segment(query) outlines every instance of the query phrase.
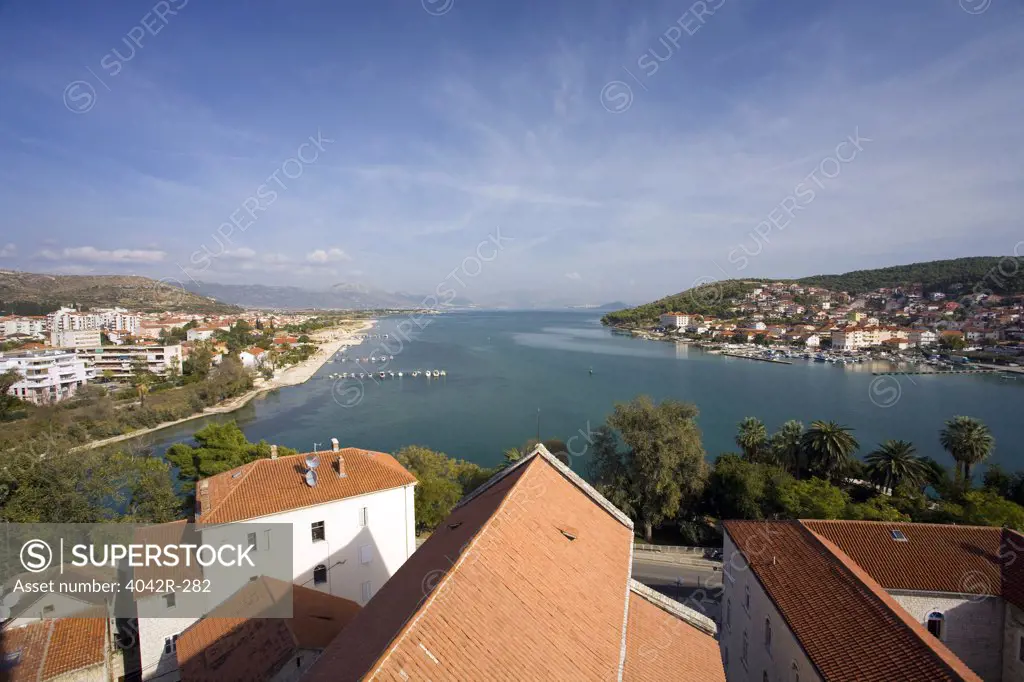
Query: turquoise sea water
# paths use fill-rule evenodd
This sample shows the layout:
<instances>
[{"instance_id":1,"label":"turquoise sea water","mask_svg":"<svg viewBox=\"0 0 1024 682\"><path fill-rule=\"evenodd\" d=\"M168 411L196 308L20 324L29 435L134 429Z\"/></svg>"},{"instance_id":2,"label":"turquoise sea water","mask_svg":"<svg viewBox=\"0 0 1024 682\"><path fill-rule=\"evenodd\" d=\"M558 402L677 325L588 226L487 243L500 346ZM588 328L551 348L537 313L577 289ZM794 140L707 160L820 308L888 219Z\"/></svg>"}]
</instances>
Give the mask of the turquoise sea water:
<instances>
[{"instance_id":1,"label":"turquoise sea water","mask_svg":"<svg viewBox=\"0 0 1024 682\"><path fill-rule=\"evenodd\" d=\"M585 433L601 424L616 402L626 401L639 394L692 401L699 407L705 448L710 456L736 449L733 440L738 422L749 414L763 419L772 431L788 419L833 419L854 428L864 455L883 439L898 438L915 442L920 452L949 463L937 440L943 420L962 413L982 419L993 431L997 444L992 460L1013 468L1024 468L1020 443L1024 434L1024 376L1016 381L981 375L872 377L871 370L894 370L890 364L838 366L802 361L781 365L712 355L686 345L640 340L609 332L592 312L470 312L435 316L406 343L395 337L400 318L383 319L374 331L391 335L388 341L372 340L347 350L347 356L395 355L387 370L446 369L446 379L412 378L335 382L327 375L357 369L351 362L326 364L310 382L262 395L236 413L187 422L146 437L159 453L174 442L185 441L207 421L236 418L250 440L264 439L304 451L329 447L332 436L344 445L392 452L407 444L419 444L485 465L495 465L505 448L520 445L536 434L539 415L541 437L571 440L574 469L586 471Z\"/></svg>"}]
</instances>

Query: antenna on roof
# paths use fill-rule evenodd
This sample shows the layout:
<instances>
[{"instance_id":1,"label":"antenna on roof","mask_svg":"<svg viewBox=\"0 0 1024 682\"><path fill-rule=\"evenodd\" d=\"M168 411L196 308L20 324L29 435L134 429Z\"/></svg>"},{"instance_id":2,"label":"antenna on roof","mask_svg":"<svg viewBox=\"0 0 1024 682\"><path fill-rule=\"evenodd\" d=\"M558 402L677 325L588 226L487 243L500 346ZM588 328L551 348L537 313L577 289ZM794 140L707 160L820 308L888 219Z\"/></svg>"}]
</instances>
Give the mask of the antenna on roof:
<instances>
[{"instance_id":1,"label":"antenna on roof","mask_svg":"<svg viewBox=\"0 0 1024 682\"><path fill-rule=\"evenodd\" d=\"M313 444L314 446L314 452L317 452L318 448L318 447L321 443L314 442Z\"/></svg>"},{"instance_id":2,"label":"antenna on roof","mask_svg":"<svg viewBox=\"0 0 1024 682\"><path fill-rule=\"evenodd\" d=\"M314 454L305 456L305 463L308 469L316 469L320 464L320 460L318 456Z\"/></svg>"},{"instance_id":3,"label":"antenna on roof","mask_svg":"<svg viewBox=\"0 0 1024 682\"><path fill-rule=\"evenodd\" d=\"M309 469L305 475L305 480L308 486L312 488L317 486L317 474L315 469Z\"/></svg>"}]
</instances>

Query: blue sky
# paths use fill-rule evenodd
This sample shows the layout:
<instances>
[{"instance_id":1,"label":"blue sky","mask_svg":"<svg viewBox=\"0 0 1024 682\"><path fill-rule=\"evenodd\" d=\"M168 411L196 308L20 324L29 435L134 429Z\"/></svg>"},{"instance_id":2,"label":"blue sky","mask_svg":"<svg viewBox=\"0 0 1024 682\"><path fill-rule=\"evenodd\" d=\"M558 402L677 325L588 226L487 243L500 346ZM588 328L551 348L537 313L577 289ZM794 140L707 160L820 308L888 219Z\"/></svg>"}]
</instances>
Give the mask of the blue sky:
<instances>
[{"instance_id":1,"label":"blue sky","mask_svg":"<svg viewBox=\"0 0 1024 682\"><path fill-rule=\"evenodd\" d=\"M712 279L745 276L797 276L949 257L1012 254L1024 230L1024 0L866 0L858 2L713 0L690 2L419 0L381 2L178 0L94 3L0 0L0 268L69 273L127 273L231 283L293 284L321 289L343 281L397 291L430 292L456 272L458 294L481 302L517 296L547 301L644 300Z\"/></svg>"}]
</instances>

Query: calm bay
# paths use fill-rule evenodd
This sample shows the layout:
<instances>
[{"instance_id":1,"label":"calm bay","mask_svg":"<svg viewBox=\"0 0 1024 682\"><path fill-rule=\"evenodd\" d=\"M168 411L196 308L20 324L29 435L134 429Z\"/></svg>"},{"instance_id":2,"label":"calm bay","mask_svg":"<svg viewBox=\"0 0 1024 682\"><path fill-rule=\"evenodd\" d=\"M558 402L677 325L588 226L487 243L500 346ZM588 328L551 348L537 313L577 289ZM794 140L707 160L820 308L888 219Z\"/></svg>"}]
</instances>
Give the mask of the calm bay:
<instances>
[{"instance_id":1,"label":"calm bay","mask_svg":"<svg viewBox=\"0 0 1024 682\"><path fill-rule=\"evenodd\" d=\"M586 472L586 434L601 424L614 405L641 394L692 401L700 408L699 423L709 457L737 449L733 441L738 421L752 415L765 421L770 432L787 420L834 420L854 428L863 455L888 438L913 441L920 453L950 463L937 440L943 421L959 413L979 418L991 428L997 444L991 461L1013 469L1024 468L1020 446L1024 399L1024 375L1013 381L995 375L874 377L871 372L898 369L886 362L841 366L797 360L790 366L710 354L685 344L645 341L614 333L601 325L595 312L458 312L423 318L407 342L395 333L411 325L405 317L381 319L373 333L388 334L388 339L371 339L347 350L348 362L327 362L309 382L262 395L235 412L186 422L145 436L143 442L160 454L174 442L186 442L206 423L236 419L250 441L264 440L305 451L329 448L332 436L347 446L392 452L408 444L423 445L488 467L500 461L503 449L520 445L537 434L568 441L576 471ZM376 379L381 363L352 363L354 358L394 354L385 371L403 371L404 378ZM375 380L333 380L332 373L373 370ZM408 375L413 370L444 369L448 376L428 379Z\"/></svg>"}]
</instances>

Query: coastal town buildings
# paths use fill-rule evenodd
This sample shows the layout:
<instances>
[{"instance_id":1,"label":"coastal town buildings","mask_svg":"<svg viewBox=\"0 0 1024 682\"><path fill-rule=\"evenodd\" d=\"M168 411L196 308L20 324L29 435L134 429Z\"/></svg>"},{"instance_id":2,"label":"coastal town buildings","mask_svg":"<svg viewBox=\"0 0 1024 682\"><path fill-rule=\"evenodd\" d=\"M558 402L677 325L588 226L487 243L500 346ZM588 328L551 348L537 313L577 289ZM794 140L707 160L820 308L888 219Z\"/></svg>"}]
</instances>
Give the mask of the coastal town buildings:
<instances>
[{"instance_id":1,"label":"coastal town buildings","mask_svg":"<svg viewBox=\"0 0 1024 682\"><path fill-rule=\"evenodd\" d=\"M137 370L143 369L157 376L165 376L175 371L179 376L183 370L181 345L124 345L96 346L79 348L75 351L80 358L88 362L97 377L113 379L125 379L134 376Z\"/></svg>"},{"instance_id":2,"label":"coastal town buildings","mask_svg":"<svg viewBox=\"0 0 1024 682\"><path fill-rule=\"evenodd\" d=\"M439 527L329 645L302 680L308 682L372 679L533 680L697 680L719 682L725 679L713 621L631 579L633 522L540 445L533 453L506 468L460 502Z\"/></svg>"},{"instance_id":3,"label":"coastal town buildings","mask_svg":"<svg viewBox=\"0 0 1024 682\"><path fill-rule=\"evenodd\" d=\"M690 324L691 316L685 313L673 312L661 314L659 320L662 326L667 327L673 327L681 329L685 329Z\"/></svg>"},{"instance_id":4,"label":"coastal town buildings","mask_svg":"<svg viewBox=\"0 0 1024 682\"><path fill-rule=\"evenodd\" d=\"M72 350L32 350L0 353L0 374L12 369L22 377L11 386L8 393L20 399L38 405L57 402L72 396L95 376L95 370Z\"/></svg>"},{"instance_id":5,"label":"coastal town buildings","mask_svg":"<svg viewBox=\"0 0 1024 682\"><path fill-rule=\"evenodd\" d=\"M97 347L101 346L102 340L100 329L83 329L79 330L65 329L57 331L51 333L51 345L60 348L74 348Z\"/></svg>"},{"instance_id":6,"label":"coastal town buildings","mask_svg":"<svg viewBox=\"0 0 1024 682\"><path fill-rule=\"evenodd\" d=\"M18 335L33 338L42 338L46 327L46 318L43 316L19 316L11 315L9 316L0 317L0 335L6 338Z\"/></svg>"},{"instance_id":7,"label":"coastal town buildings","mask_svg":"<svg viewBox=\"0 0 1024 682\"><path fill-rule=\"evenodd\" d=\"M60 331L100 330L121 331L132 335L137 332L141 323L141 319L139 315L122 308L98 309L87 312L81 312L71 308L61 307L56 311L49 313L46 317L46 328L53 335ZM52 339L52 344L57 345Z\"/></svg>"},{"instance_id":8,"label":"coastal town buildings","mask_svg":"<svg viewBox=\"0 0 1024 682\"><path fill-rule=\"evenodd\" d=\"M989 680L1009 682L1024 680L1024 563L1016 559L1024 547L1024 535L1002 528L860 521L724 521L724 583L721 647L728 680L848 680L888 682L892 680Z\"/></svg>"},{"instance_id":9,"label":"coastal town buildings","mask_svg":"<svg viewBox=\"0 0 1024 682\"><path fill-rule=\"evenodd\" d=\"M334 438L331 450L258 460L197 482L194 530L206 545L241 544L255 547L256 567L252 576L230 573L213 576L222 594L228 585L241 590L250 579L259 579L264 562L273 562L273 553L291 552L289 582L307 591L339 600L356 606L365 605L415 552L414 477L389 454L351 448L341 448ZM172 682L178 678L179 641L198 618L173 618L189 595L176 595L169 605L160 594L139 604L140 651L144 678ZM180 528L165 523L169 531L188 532L182 521ZM198 611L208 612L218 604L205 604Z\"/></svg>"}]
</instances>

